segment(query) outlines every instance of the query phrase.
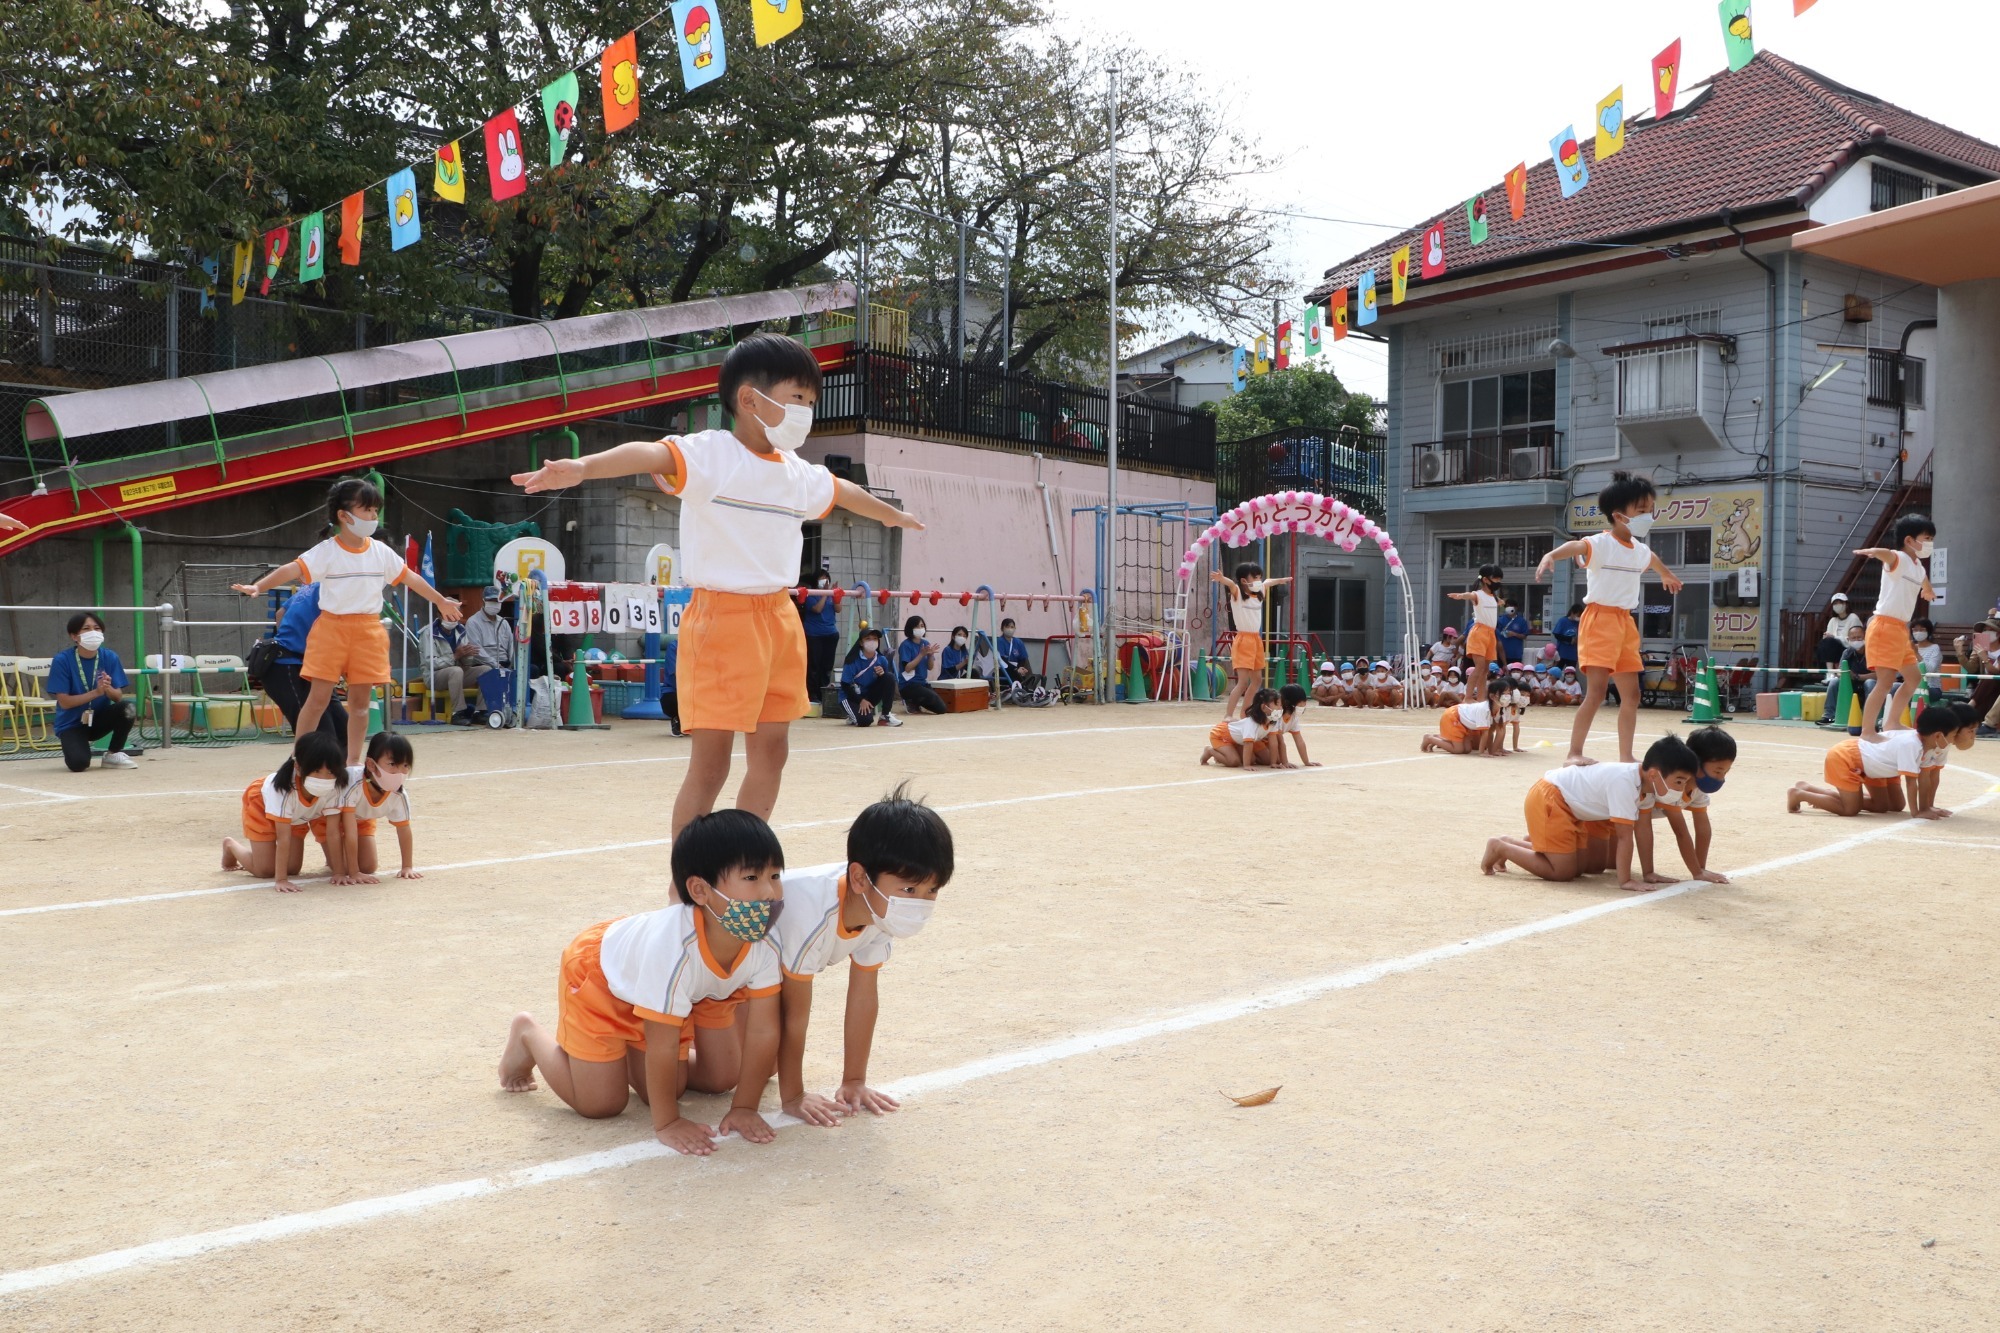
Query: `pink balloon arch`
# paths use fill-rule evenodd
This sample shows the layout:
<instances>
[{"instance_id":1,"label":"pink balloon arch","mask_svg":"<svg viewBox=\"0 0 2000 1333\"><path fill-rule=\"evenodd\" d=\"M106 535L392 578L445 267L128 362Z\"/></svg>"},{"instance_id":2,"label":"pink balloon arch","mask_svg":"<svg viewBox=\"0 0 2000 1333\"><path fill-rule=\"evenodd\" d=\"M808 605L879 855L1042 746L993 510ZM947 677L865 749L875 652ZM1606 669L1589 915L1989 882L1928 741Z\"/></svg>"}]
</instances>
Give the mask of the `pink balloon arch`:
<instances>
[{"instance_id":1,"label":"pink balloon arch","mask_svg":"<svg viewBox=\"0 0 2000 1333\"><path fill-rule=\"evenodd\" d=\"M1390 570L1401 578L1404 564L1391 536L1376 523L1341 500L1309 492L1285 491L1247 500L1227 512L1193 541L1179 563L1178 576L1183 583L1192 578L1202 557L1214 546L1243 547L1261 539L1284 534L1303 534L1328 540L1351 554L1366 540L1378 546Z\"/></svg>"}]
</instances>

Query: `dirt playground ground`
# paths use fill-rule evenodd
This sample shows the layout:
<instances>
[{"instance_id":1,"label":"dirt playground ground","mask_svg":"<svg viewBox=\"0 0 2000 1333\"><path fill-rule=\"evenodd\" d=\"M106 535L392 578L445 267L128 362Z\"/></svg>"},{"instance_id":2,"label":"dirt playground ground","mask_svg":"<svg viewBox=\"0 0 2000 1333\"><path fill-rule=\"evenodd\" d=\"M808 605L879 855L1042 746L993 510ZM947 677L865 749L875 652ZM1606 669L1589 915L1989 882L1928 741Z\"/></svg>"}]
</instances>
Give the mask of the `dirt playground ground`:
<instances>
[{"instance_id":1,"label":"dirt playground ground","mask_svg":"<svg viewBox=\"0 0 2000 1333\"><path fill-rule=\"evenodd\" d=\"M1476 869L1485 836L1523 830L1522 794L1558 757L1569 714L1534 711L1527 753L1494 760L1417 754L1428 715L1317 712L1308 722L1315 771L1247 776L1195 765L1213 705L1066 708L917 720L894 732L801 722L776 819L792 865L837 860L852 813L905 777L948 814L960 864L931 924L887 965L871 1079L906 1098L902 1112L683 1159L657 1148L638 1102L619 1120L583 1121L546 1092L503 1094L494 1064L515 1011L553 1019L558 953L582 926L670 901L664 824L687 748L661 731L420 735L413 793L421 880L282 895L216 868L243 787L283 756L277 746L148 754L136 774L0 765L0 1327L11 1329L1991 1329L2000 1323L2000 874L2000 747L1953 754L1942 823L1783 813L1785 786L1819 774L1824 732L1738 721L1743 756L1716 803L1716 862L1735 883L1628 895L1601 878L1564 887ZM827 974L816 1004L808 1086L837 1082L843 975ZM1274 1103L1241 1110L1225 1098L1277 1085ZM690 1113L713 1124L723 1100L690 1097Z\"/></svg>"}]
</instances>

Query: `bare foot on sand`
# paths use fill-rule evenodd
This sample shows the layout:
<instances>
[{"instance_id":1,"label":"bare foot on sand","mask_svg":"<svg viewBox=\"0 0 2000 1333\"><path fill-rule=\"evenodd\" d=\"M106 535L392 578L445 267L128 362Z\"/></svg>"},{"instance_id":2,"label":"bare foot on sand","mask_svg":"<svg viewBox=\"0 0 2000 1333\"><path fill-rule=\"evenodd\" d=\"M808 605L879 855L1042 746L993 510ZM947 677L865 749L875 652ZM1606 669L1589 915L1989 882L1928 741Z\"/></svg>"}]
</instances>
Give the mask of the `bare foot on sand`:
<instances>
[{"instance_id":1,"label":"bare foot on sand","mask_svg":"<svg viewBox=\"0 0 2000 1333\"><path fill-rule=\"evenodd\" d=\"M533 1076L534 1062L526 1041L526 1034L538 1027L530 1014L524 1012L516 1015L511 1024L509 1037L498 1066L499 1083L503 1090L511 1092L526 1092L535 1090L537 1085Z\"/></svg>"}]
</instances>

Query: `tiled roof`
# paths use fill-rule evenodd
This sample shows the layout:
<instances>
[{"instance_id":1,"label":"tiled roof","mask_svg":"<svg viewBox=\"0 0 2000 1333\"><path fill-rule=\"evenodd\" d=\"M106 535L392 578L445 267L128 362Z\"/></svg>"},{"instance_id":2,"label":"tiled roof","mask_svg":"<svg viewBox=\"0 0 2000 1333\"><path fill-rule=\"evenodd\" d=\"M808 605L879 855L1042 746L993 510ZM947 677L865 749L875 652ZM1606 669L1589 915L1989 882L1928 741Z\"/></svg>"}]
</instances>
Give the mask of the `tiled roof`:
<instances>
[{"instance_id":1,"label":"tiled roof","mask_svg":"<svg viewBox=\"0 0 2000 1333\"><path fill-rule=\"evenodd\" d=\"M1502 183L1485 191L1490 237L1472 248L1463 203L1329 270L1313 294L1321 298L1375 267L1387 311L1390 255L1404 243L1419 249L1422 233L1443 219L1450 278L1553 257L1576 248L1664 232L1732 210L1738 213L1803 208L1826 186L1843 166L1863 151L1903 149L1965 165L1977 173L2000 177L2000 148L1843 86L1766 50L1740 71L1717 73L1705 89L1683 94L1683 106L1664 121L1628 121L1625 148L1603 164L1596 162L1591 126L1579 120L1579 141L1590 165L1590 182L1580 194L1563 201L1551 159L1529 168L1526 216L1514 222ZM1423 286L1413 252L1410 283L1413 294ZM1643 85L1636 100L1628 95L1628 105L1650 100Z\"/></svg>"}]
</instances>

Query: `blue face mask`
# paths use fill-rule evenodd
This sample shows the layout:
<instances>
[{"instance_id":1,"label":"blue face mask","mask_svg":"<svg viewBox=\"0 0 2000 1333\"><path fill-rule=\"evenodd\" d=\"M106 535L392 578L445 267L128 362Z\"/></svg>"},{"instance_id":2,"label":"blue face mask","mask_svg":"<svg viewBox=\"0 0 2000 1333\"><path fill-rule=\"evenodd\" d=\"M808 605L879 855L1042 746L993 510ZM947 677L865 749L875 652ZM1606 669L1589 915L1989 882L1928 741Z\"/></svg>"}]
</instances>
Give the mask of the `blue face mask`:
<instances>
[{"instance_id":1,"label":"blue face mask","mask_svg":"<svg viewBox=\"0 0 2000 1333\"><path fill-rule=\"evenodd\" d=\"M1705 774L1698 774L1695 780L1696 787L1702 792L1711 794L1720 791L1724 785L1724 779L1712 777Z\"/></svg>"}]
</instances>

